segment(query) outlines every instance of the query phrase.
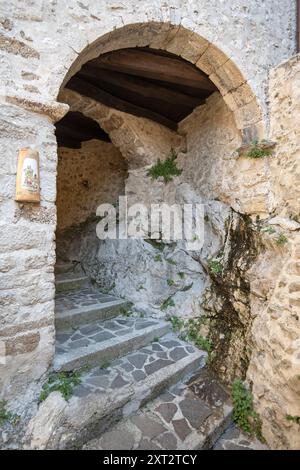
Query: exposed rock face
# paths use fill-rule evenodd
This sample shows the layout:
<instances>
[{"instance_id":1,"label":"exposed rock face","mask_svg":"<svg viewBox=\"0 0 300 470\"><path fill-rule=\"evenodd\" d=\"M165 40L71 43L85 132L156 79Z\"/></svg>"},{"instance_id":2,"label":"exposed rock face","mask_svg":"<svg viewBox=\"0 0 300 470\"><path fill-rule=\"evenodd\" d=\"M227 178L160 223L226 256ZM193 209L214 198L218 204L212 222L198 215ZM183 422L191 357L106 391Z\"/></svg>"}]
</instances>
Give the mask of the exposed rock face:
<instances>
[{"instance_id":1,"label":"exposed rock face","mask_svg":"<svg viewBox=\"0 0 300 470\"><path fill-rule=\"evenodd\" d=\"M211 361L211 366L229 386L236 377L245 378L251 356L252 346L252 336L251 338L253 316L250 305L250 284L246 276L249 269L255 260L259 252L259 238L252 226L251 221L247 216L240 216L232 211L227 220L225 244L217 257L217 270L208 265L207 269L213 282L205 296L203 304L209 324L209 337L213 345L215 353Z\"/></svg>"}]
</instances>

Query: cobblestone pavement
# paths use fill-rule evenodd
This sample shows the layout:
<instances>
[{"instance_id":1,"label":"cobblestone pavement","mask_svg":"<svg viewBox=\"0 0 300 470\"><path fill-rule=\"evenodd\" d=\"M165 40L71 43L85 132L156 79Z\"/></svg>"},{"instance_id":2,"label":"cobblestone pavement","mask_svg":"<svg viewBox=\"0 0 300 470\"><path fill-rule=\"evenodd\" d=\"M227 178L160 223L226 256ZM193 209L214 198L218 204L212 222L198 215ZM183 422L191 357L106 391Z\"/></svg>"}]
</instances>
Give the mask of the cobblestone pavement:
<instances>
[{"instance_id":1,"label":"cobblestone pavement","mask_svg":"<svg viewBox=\"0 0 300 470\"><path fill-rule=\"evenodd\" d=\"M61 312L65 310L71 310L89 306L94 305L102 305L103 303L120 300L115 297L111 296L107 294L103 294L98 292L91 287L87 287L79 290L67 292L60 293L56 294L55 304L55 308L56 312Z\"/></svg>"},{"instance_id":2,"label":"cobblestone pavement","mask_svg":"<svg viewBox=\"0 0 300 470\"><path fill-rule=\"evenodd\" d=\"M192 383L188 385L181 383L170 388L136 414L122 421L98 439L94 439L84 446L84 449L119 450L177 450L210 448L216 432L221 432L229 425L231 417L231 407L228 401L228 394L222 389L221 393L213 387L220 398L217 404L210 405L208 400L205 401L196 394Z\"/></svg>"},{"instance_id":3,"label":"cobblestone pavement","mask_svg":"<svg viewBox=\"0 0 300 470\"><path fill-rule=\"evenodd\" d=\"M178 360L193 354L195 352L195 348L177 339L171 334L165 336L158 342L154 342L149 345L112 362L111 364L107 363L100 364L83 374L81 384L74 388L74 396L85 396L92 392L98 392L109 393L110 389L122 388L123 386L136 383L150 376L157 371L173 364Z\"/></svg>"},{"instance_id":4,"label":"cobblestone pavement","mask_svg":"<svg viewBox=\"0 0 300 470\"><path fill-rule=\"evenodd\" d=\"M58 332L56 336L57 343L56 352L58 354L63 354L73 350L75 350L102 343L113 338L121 338L123 336L139 331L141 331L151 326L159 325L159 321L140 318L125 318L124 315L113 319L104 321L100 320L89 324L85 324L76 328L71 328L62 332ZM160 345L156 348L161 348L161 352L164 352Z\"/></svg>"}]
</instances>

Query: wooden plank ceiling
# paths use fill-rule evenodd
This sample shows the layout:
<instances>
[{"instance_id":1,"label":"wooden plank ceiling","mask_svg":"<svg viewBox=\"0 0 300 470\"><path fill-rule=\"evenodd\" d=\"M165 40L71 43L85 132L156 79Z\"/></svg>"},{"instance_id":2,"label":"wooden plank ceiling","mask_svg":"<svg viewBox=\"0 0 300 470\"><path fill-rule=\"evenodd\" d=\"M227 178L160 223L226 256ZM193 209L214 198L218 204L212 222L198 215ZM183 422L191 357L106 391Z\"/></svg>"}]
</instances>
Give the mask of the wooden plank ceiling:
<instances>
[{"instance_id":1,"label":"wooden plank ceiling","mask_svg":"<svg viewBox=\"0 0 300 470\"><path fill-rule=\"evenodd\" d=\"M206 98L218 89L215 86L204 73L188 62L170 53L146 48L117 50L103 55L85 64L77 74L67 83L66 87L115 109L141 117L145 117L161 124L173 130L177 130L177 124L191 113L194 108L205 102ZM68 115L56 125L61 139L67 140L63 135L69 122L73 132L74 128L71 124L72 119Z\"/></svg>"}]
</instances>

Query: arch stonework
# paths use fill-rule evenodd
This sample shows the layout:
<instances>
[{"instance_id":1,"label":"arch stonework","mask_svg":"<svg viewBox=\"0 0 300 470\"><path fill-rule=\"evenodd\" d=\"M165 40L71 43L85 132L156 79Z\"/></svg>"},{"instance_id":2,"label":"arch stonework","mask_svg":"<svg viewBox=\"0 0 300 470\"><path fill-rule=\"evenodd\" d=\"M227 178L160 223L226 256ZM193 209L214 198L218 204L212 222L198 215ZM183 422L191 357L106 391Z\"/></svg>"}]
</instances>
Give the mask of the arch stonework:
<instances>
[{"instance_id":1,"label":"arch stonework","mask_svg":"<svg viewBox=\"0 0 300 470\"><path fill-rule=\"evenodd\" d=\"M151 22L143 24L133 24L119 28L99 38L82 50L68 70L60 88L61 90L69 79L76 74L85 63L105 53L124 48L147 47L168 51L190 62L208 75L212 82L216 85L229 108L233 112L237 126L241 130L245 142L256 139L261 139L265 137L265 127L261 108L255 95L246 79L235 64L228 56L212 43L198 34L183 27L166 23Z\"/></svg>"}]
</instances>

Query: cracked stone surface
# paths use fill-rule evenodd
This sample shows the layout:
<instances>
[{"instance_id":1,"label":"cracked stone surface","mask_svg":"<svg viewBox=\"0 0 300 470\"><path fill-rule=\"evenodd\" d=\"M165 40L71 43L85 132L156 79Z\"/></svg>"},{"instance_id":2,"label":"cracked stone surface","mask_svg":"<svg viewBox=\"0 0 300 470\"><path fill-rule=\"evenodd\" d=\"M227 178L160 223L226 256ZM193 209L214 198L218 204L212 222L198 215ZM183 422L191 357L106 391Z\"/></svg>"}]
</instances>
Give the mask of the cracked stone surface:
<instances>
[{"instance_id":1,"label":"cracked stone surface","mask_svg":"<svg viewBox=\"0 0 300 470\"><path fill-rule=\"evenodd\" d=\"M110 363L99 363L99 366L84 370L81 379L81 384L74 388L74 396L83 396L94 392L105 393L109 393L109 391L117 388L121 388L129 383L133 385L150 376L157 371L175 363L170 357L175 348L182 349L182 356L187 357L195 353L196 349L192 348L182 341L178 339L172 341L168 340L174 336L171 332L162 338L159 342L154 342L147 346L147 348L142 348L134 352L115 360ZM163 361L158 355L162 353L156 351L156 346L159 344L167 359ZM141 319L130 319L130 322L139 321ZM167 346L173 343L173 347Z\"/></svg>"},{"instance_id":2,"label":"cracked stone surface","mask_svg":"<svg viewBox=\"0 0 300 470\"><path fill-rule=\"evenodd\" d=\"M190 384L179 383L163 393L156 399L134 415L123 420L97 439L92 440L82 448L87 449L112 450L176 450L210 448L210 434L220 427L222 433L221 425L226 427L230 424L231 410L227 395L224 391L222 402L212 405L197 396L193 390L194 380ZM172 344L171 340L164 343ZM173 344L174 348L179 347Z\"/></svg>"},{"instance_id":3,"label":"cracked stone surface","mask_svg":"<svg viewBox=\"0 0 300 470\"><path fill-rule=\"evenodd\" d=\"M102 305L107 302L117 301L119 299L113 296L106 294L100 293L91 287L87 287L79 290L60 293L56 293L55 304L55 308L56 312L61 312L65 310L70 310L93 305Z\"/></svg>"}]
</instances>

